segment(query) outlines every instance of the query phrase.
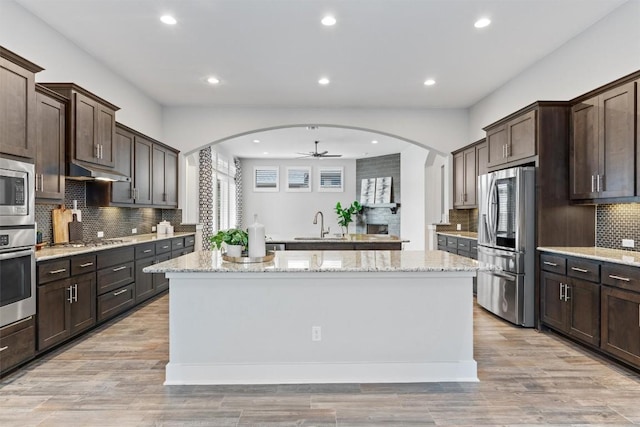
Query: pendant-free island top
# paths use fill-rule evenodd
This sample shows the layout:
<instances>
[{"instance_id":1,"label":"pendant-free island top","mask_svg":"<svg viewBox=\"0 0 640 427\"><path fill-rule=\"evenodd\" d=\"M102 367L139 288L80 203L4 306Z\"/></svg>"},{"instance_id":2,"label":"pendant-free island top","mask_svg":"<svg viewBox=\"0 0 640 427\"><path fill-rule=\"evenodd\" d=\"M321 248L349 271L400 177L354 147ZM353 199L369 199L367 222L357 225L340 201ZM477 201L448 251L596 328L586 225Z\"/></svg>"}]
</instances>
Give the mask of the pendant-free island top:
<instances>
[{"instance_id":1,"label":"pendant-free island top","mask_svg":"<svg viewBox=\"0 0 640 427\"><path fill-rule=\"evenodd\" d=\"M166 273L170 281L170 360L166 368L166 384L227 384L464 381L477 381L477 369L473 354L473 307L472 280L478 270L491 268L470 259L440 251L290 251L276 252L272 262L247 264L226 262L217 251L200 251L144 268L145 272Z\"/></svg>"}]
</instances>

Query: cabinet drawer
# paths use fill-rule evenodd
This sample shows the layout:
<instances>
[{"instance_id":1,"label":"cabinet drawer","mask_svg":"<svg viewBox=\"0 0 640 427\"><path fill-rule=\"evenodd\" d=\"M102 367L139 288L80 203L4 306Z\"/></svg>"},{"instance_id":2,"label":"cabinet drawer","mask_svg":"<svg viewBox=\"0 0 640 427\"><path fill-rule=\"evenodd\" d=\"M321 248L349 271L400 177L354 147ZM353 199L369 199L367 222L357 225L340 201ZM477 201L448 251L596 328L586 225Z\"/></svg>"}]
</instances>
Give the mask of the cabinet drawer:
<instances>
[{"instance_id":1,"label":"cabinet drawer","mask_svg":"<svg viewBox=\"0 0 640 427\"><path fill-rule=\"evenodd\" d=\"M61 260L56 260L40 263L38 263L38 283L39 285L64 278L70 277L70 261L68 258Z\"/></svg>"},{"instance_id":2,"label":"cabinet drawer","mask_svg":"<svg viewBox=\"0 0 640 427\"><path fill-rule=\"evenodd\" d=\"M71 275L75 275L92 272L96 270L96 254L89 254L87 255L78 255L71 258Z\"/></svg>"},{"instance_id":3,"label":"cabinet drawer","mask_svg":"<svg viewBox=\"0 0 640 427\"><path fill-rule=\"evenodd\" d=\"M116 266L128 262L133 261L134 257L134 247L130 246L132 247L127 247L104 251L99 252L97 255L97 268L102 269L107 267Z\"/></svg>"},{"instance_id":4,"label":"cabinet drawer","mask_svg":"<svg viewBox=\"0 0 640 427\"><path fill-rule=\"evenodd\" d=\"M98 295L121 287L134 281L135 274L134 261L100 270L97 273L97 291Z\"/></svg>"},{"instance_id":5,"label":"cabinet drawer","mask_svg":"<svg viewBox=\"0 0 640 427\"><path fill-rule=\"evenodd\" d=\"M184 238L185 243L185 247L191 247L195 245L195 236L188 236Z\"/></svg>"},{"instance_id":6,"label":"cabinet drawer","mask_svg":"<svg viewBox=\"0 0 640 427\"><path fill-rule=\"evenodd\" d=\"M446 246L447 242L446 244L447 239L446 236L440 235L442 234L437 234L437 242L438 246Z\"/></svg>"},{"instance_id":7,"label":"cabinet drawer","mask_svg":"<svg viewBox=\"0 0 640 427\"><path fill-rule=\"evenodd\" d=\"M180 250L184 248L184 239L182 238L178 238L176 239L172 239L171 244L171 250Z\"/></svg>"},{"instance_id":8,"label":"cabinet drawer","mask_svg":"<svg viewBox=\"0 0 640 427\"><path fill-rule=\"evenodd\" d=\"M640 268L606 263L602 265L602 283L615 287L626 289L637 292L640 292Z\"/></svg>"},{"instance_id":9,"label":"cabinet drawer","mask_svg":"<svg viewBox=\"0 0 640 427\"><path fill-rule=\"evenodd\" d=\"M155 243L155 248L156 254L166 253L171 251L171 241L168 239Z\"/></svg>"},{"instance_id":10,"label":"cabinet drawer","mask_svg":"<svg viewBox=\"0 0 640 427\"><path fill-rule=\"evenodd\" d=\"M447 247L458 250L457 249L458 247L458 238L454 237L447 236L446 239L447 243Z\"/></svg>"},{"instance_id":11,"label":"cabinet drawer","mask_svg":"<svg viewBox=\"0 0 640 427\"><path fill-rule=\"evenodd\" d=\"M98 306L98 321L102 321L111 318L133 306L135 301L135 284L131 283L131 284L104 294L98 297L97 308Z\"/></svg>"},{"instance_id":12,"label":"cabinet drawer","mask_svg":"<svg viewBox=\"0 0 640 427\"><path fill-rule=\"evenodd\" d=\"M540 267L542 270L564 275L566 274L566 258L561 256L546 254L541 254L540 259Z\"/></svg>"},{"instance_id":13,"label":"cabinet drawer","mask_svg":"<svg viewBox=\"0 0 640 427\"><path fill-rule=\"evenodd\" d=\"M594 282L600 282L600 266L597 262L584 259L577 259L571 258L567 260L567 276L573 277Z\"/></svg>"},{"instance_id":14,"label":"cabinet drawer","mask_svg":"<svg viewBox=\"0 0 640 427\"><path fill-rule=\"evenodd\" d=\"M146 243L148 244L144 244L135 246L135 257L136 259L140 259L150 257L155 255L156 251L155 246L156 248L156 243Z\"/></svg>"},{"instance_id":15,"label":"cabinet drawer","mask_svg":"<svg viewBox=\"0 0 640 427\"><path fill-rule=\"evenodd\" d=\"M7 326L0 329L0 372L3 372L19 364L32 358L35 354L35 324L33 316L24 320Z\"/></svg>"},{"instance_id":16,"label":"cabinet drawer","mask_svg":"<svg viewBox=\"0 0 640 427\"><path fill-rule=\"evenodd\" d=\"M458 238L457 241L457 245L458 251L469 252L470 250L471 244L470 240Z\"/></svg>"}]
</instances>

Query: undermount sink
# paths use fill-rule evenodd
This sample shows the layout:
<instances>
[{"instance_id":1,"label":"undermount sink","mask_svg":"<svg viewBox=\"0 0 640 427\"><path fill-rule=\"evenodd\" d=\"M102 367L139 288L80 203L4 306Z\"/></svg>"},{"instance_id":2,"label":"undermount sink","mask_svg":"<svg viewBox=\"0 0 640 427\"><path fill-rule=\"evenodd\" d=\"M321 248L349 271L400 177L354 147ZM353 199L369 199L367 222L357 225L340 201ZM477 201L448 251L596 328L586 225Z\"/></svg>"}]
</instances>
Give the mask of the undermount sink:
<instances>
[{"instance_id":1,"label":"undermount sink","mask_svg":"<svg viewBox=\"0 0 640 427\"><path fill-rule=\"evenodd\" d=\"M342 241L347 239L344 237L319 237L315 236L317 237L294 237L294 240L324 240L331 241L329 240L338 241Z\"/></svg>"}]
</instances>

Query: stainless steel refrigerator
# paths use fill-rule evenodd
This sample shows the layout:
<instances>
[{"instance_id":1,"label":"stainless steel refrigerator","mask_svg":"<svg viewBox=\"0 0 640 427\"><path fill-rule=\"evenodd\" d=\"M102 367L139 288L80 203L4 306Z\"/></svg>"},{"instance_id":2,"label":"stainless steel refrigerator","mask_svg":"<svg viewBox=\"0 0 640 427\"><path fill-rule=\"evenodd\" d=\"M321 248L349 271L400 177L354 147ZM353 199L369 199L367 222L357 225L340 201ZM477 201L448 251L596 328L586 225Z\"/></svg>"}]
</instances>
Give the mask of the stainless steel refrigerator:
<instances>
[{"instance_id":1,"label":"stainless steel refrigerator","mask_svg":"<svg viewBox=\"0 0 640 427\"><path fill-rule=\"evenodd\" d=\"M517 325L528 327L534 327L534 296L535 228L535 167L516 167L481 175L478 179L479 208L478 213L478 260L499 267L497 271L479 271L477 279L477 302L483 307L501 317Z\"/></svg>"}]
</instances>

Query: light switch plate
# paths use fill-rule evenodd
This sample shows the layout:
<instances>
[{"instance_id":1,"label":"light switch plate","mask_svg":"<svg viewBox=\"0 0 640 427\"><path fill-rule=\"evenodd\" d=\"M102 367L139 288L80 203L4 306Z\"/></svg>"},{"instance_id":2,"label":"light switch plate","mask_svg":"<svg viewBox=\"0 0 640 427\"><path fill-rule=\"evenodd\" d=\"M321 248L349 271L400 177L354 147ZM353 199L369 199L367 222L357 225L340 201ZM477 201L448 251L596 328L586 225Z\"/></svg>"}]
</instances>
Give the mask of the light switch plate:
<instances>
[{"instance_id":1,"label":"light switch plate","mask_svg":"<svg viewBox=\"0 0 640 427\"><path fill-rule=\"evenodd\" d=\"M133 233L131 234L137 234L137 228L133 228L131 232Z\"/></svg>"},{"instance_id":2,"label":"light switch plate","mask_svg":"<svg viewBox=\"0 0 640 427\"><path fill-rule=\"evenodd\" d=\"M622 247L625 247L634 248L635 244L633 239L622 239Z\"/></svg>"},{"instance_id":3,"label":"light switch plate","mask_svg":"<svg viewBox=\"0 0 640 427\"><path fill-rule=\"evenodd\" d=\"M97 233L97 237L100 238L104 237L104 232L102 231L98 231Z\"/></svg>"}]
</instances>

